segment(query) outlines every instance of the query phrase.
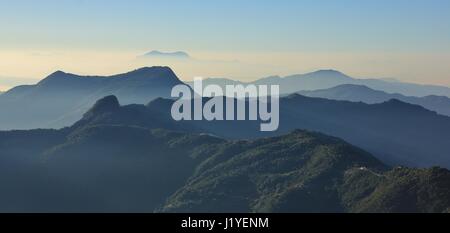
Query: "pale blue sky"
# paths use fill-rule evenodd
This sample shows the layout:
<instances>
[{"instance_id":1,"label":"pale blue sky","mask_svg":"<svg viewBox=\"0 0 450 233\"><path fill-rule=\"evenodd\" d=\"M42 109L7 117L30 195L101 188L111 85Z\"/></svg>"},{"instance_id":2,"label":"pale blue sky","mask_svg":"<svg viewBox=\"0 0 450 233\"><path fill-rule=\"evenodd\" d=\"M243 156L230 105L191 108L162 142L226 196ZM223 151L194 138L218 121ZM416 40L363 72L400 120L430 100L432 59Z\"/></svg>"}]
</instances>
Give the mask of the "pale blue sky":
<instances>
[{"instance_id":1,"label":"pale blue sky","mask_svg":"<svg viewBox=\"0 0 450 233\"><path fill-rule=\"evenodd\" d=\"M310 64L298 69L290 67L289 71L303 71L328 66L332 61L322 64L321 59L329 53L336 60L339 53L345 53L348 61L350 54L364 54L365 59L373 60L375 64L384 64L389 60L377 60L385 53L397 62L407 54L425 54L437 60L450 54L450 1L446 0L258 0L166 0L162 1L136 0L123 1L99 0L0 0L0 51L37 51L42 52L58 50L126 51L169 50L183 50L192 53L220 53L237 54L234 59L241 60L239 54L286 53L321 54L314 66ZM430 78L430 82L450 84L444 68L436 68L426 64L426 69L439 69L439 73ZM407 79L412 76L404 70L394 70L381 75L392 77L405 75L409 77L396 77ZM372 70L346 70L355 74L380 75L383 67L378 67L376 73ZM12 69L0 63L0 74L15 75ZM349 65L336 64L335 68L348 69ZM428 82L418 77L408 79L419 82ZM53 66L45 70L35 71L36 75L49 71ZM398 64L403 69L409 68L411 64ZM18 71L17 76L29 76ZM359 64L355 55L355 66ZM80 68L80 72L89 72ZM29 64L34 62L24 59ZM416 59L414 64L421 62Z\"/></svg>"},{"instance_id":2,"label":"pale blue sky","mask_svg":"<svg viewBox=\"0 0 450 233\"><path fill-rule=\"evenodd\" d=\"M306 0L280 0L276 1L252 0L231 0L223 1L199 0L157 1L141 0L121 1L99 0L0 0L0 26L1 30L0 47L32 47L131 48L140 49L152 46L170 49L195 50L237 50L264 51L269 50L310 51L390 50L424 51L450 49L450 1L446 0Z\"/></svg>"}]
</instances>

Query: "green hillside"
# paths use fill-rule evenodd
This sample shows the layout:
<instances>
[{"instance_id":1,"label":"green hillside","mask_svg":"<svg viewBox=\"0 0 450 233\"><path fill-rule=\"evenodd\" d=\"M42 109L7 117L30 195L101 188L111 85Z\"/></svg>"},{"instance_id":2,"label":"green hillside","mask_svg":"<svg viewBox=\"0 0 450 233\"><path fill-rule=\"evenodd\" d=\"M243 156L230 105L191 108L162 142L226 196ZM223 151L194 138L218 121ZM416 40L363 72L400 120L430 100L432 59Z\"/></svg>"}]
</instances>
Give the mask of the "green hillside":
<instances>
[{"instance_id":1,"label":"green hillside","mask_svg":"<svg viewBox=\"0 0 450 233\"><path fill-rule=\"evenodd\" d=\"M184 187L178 190L167 202L163 211L174 212L441 212L450 206L450 171L443 169L418 169L398 168L391 170L367 153L338 139L315 133L304 131L296 131L286 136L247 142L231 143L200 165L195 174Z\"/></svg>"},{"instance_id":2,"label":"green hillside","mask_svg":"<svg viewBox=\"0 0 450 233\"><path fill-rule=\"evenodd\" d=\"M247 140L229 140L202 133L190 133L158 128L178 128L177 124L167 121L155 112L147 111L148 116L154 116L151 121L139 115L139 111L145 111L142 106L119 107L116 98L108 97L99 102L74 126L60 130L0 131L0 184L4 190L0 194L0 212L254 212L448 212L450 205L450 171L439 168L421 169L389 167L369 153L338 138L310 131L296 130L284 136ZM133 116L133 121L126 120Z\"/></svg>"}]
</instances>

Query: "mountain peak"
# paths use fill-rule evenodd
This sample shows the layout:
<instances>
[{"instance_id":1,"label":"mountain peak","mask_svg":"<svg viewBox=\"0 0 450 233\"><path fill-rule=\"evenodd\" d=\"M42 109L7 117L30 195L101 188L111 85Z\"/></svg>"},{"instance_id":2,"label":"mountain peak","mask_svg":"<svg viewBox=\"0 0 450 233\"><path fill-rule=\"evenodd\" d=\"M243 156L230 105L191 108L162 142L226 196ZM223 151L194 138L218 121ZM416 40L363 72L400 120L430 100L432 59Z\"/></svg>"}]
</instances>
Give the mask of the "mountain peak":
<instances>
[{"instance_id":1,"label":"mountain peak","mask_svg":"<svg viewBox=\"0 0 450 233\"><path fill-rule=\"evenodd\" d=\"M60 70L58 70L54 72L47 76L44 80L47 79L58 78L65 77L69 75L70 75L70 74Z\"/></svg>"},{"instance_id":2,"label":"mountain peak","mask_svg":"<svg viewBox=\"0 0 450 233\"><path fill-rule=\"evenodd\" d=\"M332 69L321 69L323 70L319 70L311 73L309 74L322 75L333 75L346 76L346 77L348 76L343 73L339 71Z\"/></svg>"},{"instance_id":3,"label":"mountain peak","mask_svg":"<svg viewBox=\"0 0 450 233\"><path fill-rule=\"evenodd\" d=\"M49 75L50 76L57 76L66 74L64 71L58 70Z\"/></svg>"},{"instance_id":4,"label":"mountain peak","mask_svg":"<svg viewBox=\"0 0 450 233\"><path fill-rule=\"evenodd\" d=\"M90 114L97 114L105 112L110 112L114 111L119 108L120 108L120 105L118 100L116 96L112 95L108 96L107 96L97 101L91 109L86 113L89 117Z\"/></svg>"},{"instance_id":5,"label":"mountain peak","mask_svg":"<svg viewBox=\"0 0 450 233\"><path fill-rule=\"evenodd\" d=\"M170 67L164 66L154 66L152 67L144 67L136 69L127 73L124 74L127 75L137 75L141 77L164 75L175 75L173 71Z\"/></svg>"},{"instance_id":6,"label":"mountain peak","mask_svg":"<svg viewBox=\"0 0 450 233\"><path fill-rule=\"evenodd\" d=\"M171 72L171 73L173 72L171 68L167 66L154 66L150 67L142 67L134 70L129 73L136 72Z\"/></svg>"},{"instance_id":7,"label":"mountain peak","mask_svg":"<svg viewBox=\"0 0 450 233\"><path fill-rule=\"evenodd\" d=\"M151 80L154 82L159 82L167 84L175 85L180 84L182 83L171 68L166 66L154 66L152 67L143 67L132 71L127 73L116 76L117 77L135 79L146 79Z\"/></svg>"},{"instance_id":8,"label":"mountain peak","mask_svg":"<svg viewBox=\"0 0 450 233\"><path fill-rule=\"evenodd\" d=\"M64 72L60 70L59 70L52 73L38 83L38 85L59 85L64 83L64 81L68 78L70 78L79 77L76 75Z\"/></svg>"},{"instance_id":9,"label":"mountain peak","mask_svg":"<svg viewBox=\"0 0 450 233\"><path fill-rule=\"evenodd\" d=\"M183 51L168 52L164 52L156 50L154 50L145 54L144 56L148 57L165 58L190 58L189 54Z\"/></svg>"}]
</instances>

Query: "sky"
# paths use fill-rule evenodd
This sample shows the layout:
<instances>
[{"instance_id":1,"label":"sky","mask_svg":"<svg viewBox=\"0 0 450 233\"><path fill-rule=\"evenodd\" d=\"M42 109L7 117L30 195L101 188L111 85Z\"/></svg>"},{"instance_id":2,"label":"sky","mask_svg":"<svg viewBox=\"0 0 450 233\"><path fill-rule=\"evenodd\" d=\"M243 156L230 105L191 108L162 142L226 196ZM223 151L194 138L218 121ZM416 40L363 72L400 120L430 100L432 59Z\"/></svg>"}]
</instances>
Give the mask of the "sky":
<instances>
[{"instance_id":1,"label":"sky","mask_svg":"<svg viewBox=\"0 0 450 233\"><path fill-rule=\"evenodd\" d=\"M184 80L191 80L194 76L213 77L224 77L243 80L250 80L273 75L285 75L308 72L320 69L336 69L355 77L380 78L395 78L403 81L434 84L450 86L450 1L446 0L268 0L163 0L159 1L139 0L117 1L103 0L0 0L0 91L16 85L35 82L56 70L63 70L71 73L105 75L124 72L141 66L168 65ZM136 58L150 50L173 51L186 51L194 58L186 62L175 61L145 61Z\"/></svg>"}]
</instances>

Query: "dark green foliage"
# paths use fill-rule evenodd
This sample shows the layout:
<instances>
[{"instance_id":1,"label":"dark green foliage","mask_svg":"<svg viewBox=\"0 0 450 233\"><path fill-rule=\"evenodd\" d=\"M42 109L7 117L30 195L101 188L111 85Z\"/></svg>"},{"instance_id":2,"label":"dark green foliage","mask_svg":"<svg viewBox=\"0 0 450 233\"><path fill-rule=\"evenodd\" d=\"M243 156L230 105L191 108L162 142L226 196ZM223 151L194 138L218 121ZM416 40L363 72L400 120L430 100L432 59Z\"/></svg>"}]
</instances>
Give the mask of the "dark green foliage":
<instances>
[{"instance_id":1,"label":"dark green foliage","mask_svg":"<svg viewBox=\"0 0 450 233\"><path fill-rule=\"evenodd\" d=\"M449 196L450 190L450 173L448 170L434 167L430 169L397 168L384 174L384 177L379 185L372 194L363 200L355 209L355 211L370 212L443 212L447 211L450 205L450 200Z\"/></svg>"},{"instance_id":2,"label":"dark green foliage","mask_svg":"<svg viewBox=\"0 0 450 233\"><path fill-rule=\"evenodd\" d=\"M168 200L162 211L173 212L445 212L450 205L450 171L441 168L421 169L399 168L391 170L369 154L338 139L315 133L304 131L296 131L286 136L245 142L226 143L219 151L201 164L193 177Z\"/></svg>"},{"instance_id":3,"label":"dark green foliage","mask_svg":"<svg viewBox=\"0 0 450 233\"><path fill-rule=\"evenodd\" d=\"M342 205L339 187L343 181L345 175L349 170L364 167L369 167L377 172L387 170L386 166L368 154L338 139L325 136L321 134L302 131L296 131L286 136L253 141L230 143L224 148L204 162L187 184L171 197L165 207L164 211L209 212L341 212L346 211L347 207Z\"/></svg>"}]
</instances>

